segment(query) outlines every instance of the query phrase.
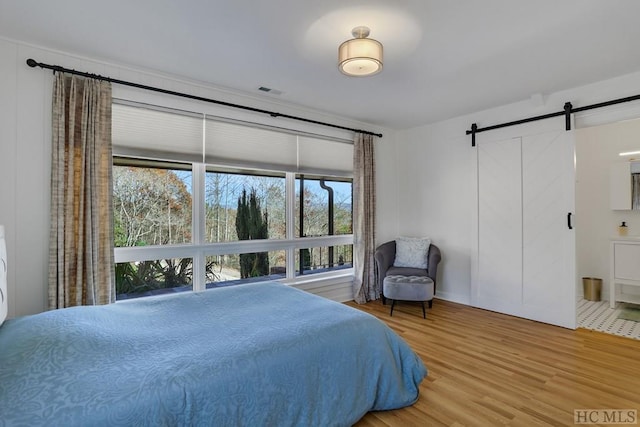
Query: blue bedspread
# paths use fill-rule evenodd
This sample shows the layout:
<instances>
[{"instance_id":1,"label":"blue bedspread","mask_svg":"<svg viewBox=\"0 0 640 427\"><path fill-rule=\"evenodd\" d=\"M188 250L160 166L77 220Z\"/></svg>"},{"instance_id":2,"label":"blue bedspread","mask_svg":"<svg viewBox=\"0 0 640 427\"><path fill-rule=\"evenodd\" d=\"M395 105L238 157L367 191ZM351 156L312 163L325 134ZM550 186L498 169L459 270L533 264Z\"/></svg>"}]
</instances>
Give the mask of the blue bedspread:
<instances>
[{"instance_id":1,"label":"blue bedspread","mask_svg":"<svg viewBox=\"0 0 640 427\"><path fill-rule=\"evenodd\" d=\"M398 335L374 317L338 303L278 283L266 282L165 296L146 298L97 307L76 307L8 320L0 328L0 426L193 426L351 426L368 411L399 408L413 403L418 397L418 386L427 372L419 358Z\"/></svg>"}]
</instances>

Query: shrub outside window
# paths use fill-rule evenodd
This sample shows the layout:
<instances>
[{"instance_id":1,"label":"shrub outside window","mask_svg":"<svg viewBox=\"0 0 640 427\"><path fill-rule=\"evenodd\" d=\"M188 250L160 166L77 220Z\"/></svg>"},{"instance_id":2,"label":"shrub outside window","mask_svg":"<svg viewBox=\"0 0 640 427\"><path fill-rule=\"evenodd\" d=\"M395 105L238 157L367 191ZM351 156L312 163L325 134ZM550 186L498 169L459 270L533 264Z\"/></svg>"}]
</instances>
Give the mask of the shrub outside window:
<instances>
[{"instance_id":1,"label":"shrub outside window","mask_svg":"<svg viewBox=\"0 0 640 427\"><path fill-rule=\"evenodd\" d=\"M115 267L116 277L116 299L120 300L175 292L192 290L193 276L193 260L188 258L180 259L165 259L117 263Z\"/></svg>"}]
</instances>

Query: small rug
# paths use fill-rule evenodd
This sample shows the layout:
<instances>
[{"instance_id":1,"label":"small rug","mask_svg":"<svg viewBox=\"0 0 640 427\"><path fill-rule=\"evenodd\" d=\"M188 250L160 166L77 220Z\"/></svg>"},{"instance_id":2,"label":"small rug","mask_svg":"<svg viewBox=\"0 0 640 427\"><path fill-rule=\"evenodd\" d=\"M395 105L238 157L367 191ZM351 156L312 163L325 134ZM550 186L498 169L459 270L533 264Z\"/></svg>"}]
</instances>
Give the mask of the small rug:
<instances>
[{"instance_id":1,"label":"small rug","mask_svg":"<svg viewBox=\"0 0 640 427\"><path fill-rule=\"evenodd\" d=\"M622 308L620 312L617 317L619 319L627 320L636 322L640 322L640 307L636 306L632 307L628 307Z\"/></svg>"}]
</instances>

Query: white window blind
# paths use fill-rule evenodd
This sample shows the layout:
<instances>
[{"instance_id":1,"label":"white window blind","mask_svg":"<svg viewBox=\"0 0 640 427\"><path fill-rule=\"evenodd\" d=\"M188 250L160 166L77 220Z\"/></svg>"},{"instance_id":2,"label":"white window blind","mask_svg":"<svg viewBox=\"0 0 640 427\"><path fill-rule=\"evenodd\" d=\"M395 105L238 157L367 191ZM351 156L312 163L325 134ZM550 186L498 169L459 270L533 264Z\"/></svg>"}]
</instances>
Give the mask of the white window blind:
<instances>
[{"instance_id":1,"label":"white window blind","mask_svg":"<svg viewBox=\"0 0 640 427\"><path fill-rule=\"evenodd\" d=\"M341 176L352 176L353 168L353 145L348 143L337 142L302 136L298 137L299 162L298 169L299 173L318 174Z\"/></svg>"},{"instance_id":2,"label":"white window blind","mask_svg":"<svg viewBox=\"0 0 640 427\"><path fill-rule=\"evenodd\" d=\"M163 160L199 162L240 168L245 167L287 172L346 177L352 177L353 145L347 142L340 142L307 135L301 135L242 124L223 121L219 119L207 118L202 114L182 112L161 108L114 103L112 111L112 139L115 155L143 157Z\"/></svg>"},{"instance_id":3,"label":"white window blind","mask_svg":"<svg viewBox=\"0 0 640 427\"><path fill-rule=\"evenodd\" d=\"M179 112L172 112L114 103L112 107L112 142L115 154L138 156L171 160L193 161L202 162L203 132L202 117Z\"/></svg>"},{"instance_id":4,"label":"white window blind","mask_svg":"<svg viewBox=\"0 0 640 427\"><path fill-rule=\"evenodd\" d=\"M205 163L212 164L219 164L238 167L249 166L268 169L294 172L297 168L297 139L295 135L242 125L207 119L205 126Z\"/></svg>"}]
</instances>

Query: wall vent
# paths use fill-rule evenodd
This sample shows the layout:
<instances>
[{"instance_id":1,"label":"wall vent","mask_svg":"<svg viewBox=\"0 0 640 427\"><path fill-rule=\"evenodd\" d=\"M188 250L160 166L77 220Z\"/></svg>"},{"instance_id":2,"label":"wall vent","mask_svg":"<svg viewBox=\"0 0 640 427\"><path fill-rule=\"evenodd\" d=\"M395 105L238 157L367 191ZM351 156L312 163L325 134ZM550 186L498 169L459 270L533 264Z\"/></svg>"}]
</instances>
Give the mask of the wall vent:
<instances>
[{"instance_id":1,"label":"wall vent","mask_svg":"<svg viewBox=\"0 0 640 427\"><path fill-rule=\"evenodd\" d=\"M258 88L258 90L274 95L281 95L283 92L279 90L262 86Z\"/></svg>"}]
</instances>

